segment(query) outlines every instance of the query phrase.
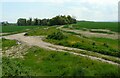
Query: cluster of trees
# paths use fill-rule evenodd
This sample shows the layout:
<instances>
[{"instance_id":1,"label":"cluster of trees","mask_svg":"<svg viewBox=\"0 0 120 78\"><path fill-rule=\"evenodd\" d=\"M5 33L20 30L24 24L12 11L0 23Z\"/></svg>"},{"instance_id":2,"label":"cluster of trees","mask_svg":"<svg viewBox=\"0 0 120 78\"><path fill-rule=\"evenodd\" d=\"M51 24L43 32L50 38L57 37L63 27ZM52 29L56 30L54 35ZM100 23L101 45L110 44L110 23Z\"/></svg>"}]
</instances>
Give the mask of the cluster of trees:
<instances>
[{"instance_id":1,"label":"cluster of trees","mask_svg":"<svg viewBox=\"0 0 120 78\"><path fill-rule=\"evenodd\" d=\"M16 23L10 23L7 21L2 21L4 22L0 22L0 26L16 26Z\"/></svg>"},{"instance_id":2,"label":"cluster of trees","mask_svg":"<svg viewBox=\"0 0 120 78\"><path fill-rule=\"evenodd\" d=\"M0 23L2 26L6 26L10 24L6 21Z\"/></svg>"},{"instance_id":3,"label":"cluster of trees","mask_svg":"<svg viewBox=\"0 0 120 78\"><path fill-rule=\"evenodd\" d=\"M53 17L52 19L38 19L36 18L32 20L32 18L30 18L27 20L24 18L20 18L17 20L17 24L18 26L31 25L39 25L43 26L48 25L52 26L53 25L63 25L76 23L76 19L70 16L71 15L65 16L60 15L60 16Z\"/></svg>"}]
</instances>

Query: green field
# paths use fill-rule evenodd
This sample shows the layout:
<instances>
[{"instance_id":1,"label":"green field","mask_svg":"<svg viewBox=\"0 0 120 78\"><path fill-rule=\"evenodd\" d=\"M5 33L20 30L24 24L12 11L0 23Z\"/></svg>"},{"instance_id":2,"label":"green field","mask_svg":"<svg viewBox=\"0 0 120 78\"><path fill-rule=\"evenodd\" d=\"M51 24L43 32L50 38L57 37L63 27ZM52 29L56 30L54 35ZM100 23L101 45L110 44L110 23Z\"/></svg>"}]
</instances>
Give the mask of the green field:
<instances>
[{"instance_id":1,"label":"green field","mask_svg":"<svg viewBox=\"0 0 120 78\"><path fill-rule=\"evenodd\" d=\"M28 50L28 55L27 53L24 57L24 59L17 59L3 58L3 76L13 75L14 76L26 75L35 76L112 76L117 77L115 76L120 76L118 72L119 71L118 66L109 64L108 63L104 63L100 61L92 60L88 58L82 57L78 57L74 55L68 53L52 51L43 49L36 47L32 47L32 48Z\"/></svg>"},{"instance_id":2,"label":"green field","mask_svg":"<svg viewBox=\"0 0 120 78\"><path fill-rule=\"evenodd\" d=\"M118 32L118 23L116 22L77 22L77 24L73 24L72 27L72 29L79 29L77 30L81 29L81 30L85 28L90 29L106 29L116 32ZM67 25L64 27L67 28L71 26Z\"/></svg>"},{"instance_id":3,"label":"green field","mask_svg":"<svg viewBox=\"0 0 120 78\"><path fill-rule=\"evenodd\" d=\"M118 30L118 23L116 22L77 22L77 24L72 24L72 28L75 29L81 29L85 28L90 29L109 29L109 30L117 32ZM26 30L35 28L40 27L40 28L44 26L2 26L1 28L0 26L0 30L3 30L1 32L5 33L14 32L25 31ZM66 26L63 27L65 28L70 27L68 26L70 25L66 25Z\"/></svg>"},{"instance_id":4,"label":"green field","mask_svg":"<svg viewBox=\"0 0 120 78\"><path fill-rule=\"evenodd\" d=\"M8 33L19 32L23 32L28 30L31 29L37 28L39 26L2 26L1 29L2 27L2 31L0 32L4 33Z\"/></svg>"},{"instance_id":5,"label":"green field","mask_svg":"<svg viewBox=\"0 0 120 78\"><path fill-rule=\"evenodd\" d=\"M112 46L110 47L113 47L117 49L118 49L119 42L120 40L111 39L107 38L100 38L94 37L90 39L100 42L103 42L104 44L104 42L110 45Z\"/></svg>"}]
</instances>

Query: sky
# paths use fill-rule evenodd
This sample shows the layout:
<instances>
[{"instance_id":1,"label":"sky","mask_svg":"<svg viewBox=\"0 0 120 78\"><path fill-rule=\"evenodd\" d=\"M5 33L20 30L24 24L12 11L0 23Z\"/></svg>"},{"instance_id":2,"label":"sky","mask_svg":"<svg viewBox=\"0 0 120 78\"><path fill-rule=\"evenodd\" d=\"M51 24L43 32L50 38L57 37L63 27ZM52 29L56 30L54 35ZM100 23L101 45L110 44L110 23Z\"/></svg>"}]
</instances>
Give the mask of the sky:
<instances>
[{"instance_id":1,"label":"sky","mask_svg":"<svg viewBox=\"0 0 120 78\"><path fill-rule=\"evenodd\" d=\"M7 21L12 23L16 22L18 18L25 18L29 19L30 17L35 18L41 18L39 19L47 18L51 18L57 15L69 15L74 16L77 20L81 20L96 21L118 21L118 4L119 0L1 0L0 5L0 19L1 17L0 21Z\"/></svg>"}]
</instances>

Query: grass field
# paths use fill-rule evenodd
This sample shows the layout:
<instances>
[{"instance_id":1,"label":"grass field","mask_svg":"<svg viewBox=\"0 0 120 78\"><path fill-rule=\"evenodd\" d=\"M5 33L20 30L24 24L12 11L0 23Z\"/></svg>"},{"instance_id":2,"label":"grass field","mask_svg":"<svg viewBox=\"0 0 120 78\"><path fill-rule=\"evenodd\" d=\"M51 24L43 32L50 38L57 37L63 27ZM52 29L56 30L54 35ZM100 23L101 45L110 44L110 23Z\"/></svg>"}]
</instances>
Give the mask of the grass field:
<instances>
[{"instance_id":1,"label":"grass field","mask_svg":"<svg viewBox=\"0 0 120 78\"><path fill-rule=\"evenodd\" d=\"M117 49L118 49L119 41L119 40L112 39L106 38L100 38L94 37L90 39L100 42L106 43L110 45L112 46L110 47L113 47Z\"/></svg>"},{"instance_id":2,"label":"grass field","mask_svg":"<svg viewBox=\"0 0 120 78\"><path fill-rule=\"evenodd\" d=\"M38 36L42 35L45 36L50 34L51 33L59 31L60 30L57 30L55 26L51 26L53 27L39 27L38 29L34 29L30 31L28 31L27 35L30 36Z\"/></svg>"},{"instance_id":3,"label":"grass field","mask_svg":"<svg viewBox=\"0 0 120 78\"><path fill-rule=\"evenodd\" d=\"M8 33L19 32L23 32L28 30L31 29L37 28L39 26L2 26L1 29L2 27L2 31L0 32L4 33Z\"/></svg>"},{"instance_id":4,"label":"grass field","mask_svg":"<svg viewBox=\"0 0 120 78\"><path fill-rule=\"evenodd\" d=\"M36 47L32 47L32 48L28 50L28 55L27 53L24 57L24 59L16 59L4 58L3 61L3 76L13 75L13 76L17 75L17 76L21 75L40 76L115 76L113 77L119 76L118 70L119 72L118 66L109 64L94 60L91 60L87 58L83 57L77 57L74 55L67 53L61 52L57 52L43 49ZM9 72L10 71L12 72Z\"/></svg>"},{"instance_id":5,"label":"grass field","mask_svg":"<svg viewBox=\"0 0 120 78\"><path fill-rule=\"evenodd\" d=\"M15 40L11 40L2 38L2 42L0 44L2 44L2 50L5 50L11 48L12 46L16 46L17 45L17 41Z\"/></svg>"},{"instance_id":6,"label":"grass field","mask_svg":"<svg viewBox=\"0 0 120 78\"><path fill-rule=\"evenodd\" d=\"M84 28L91 29L106 29L116 32L118 32L118 23L116 22L77 22L77 24L74 24L72 25L72 29L78 29L79 31L79 29L83 30ZM64 27L67 28L71 26L67 25Z\"/></svg>"},{"instance_id":7,"label":"grass field","mask_svg":"<svg viewBox=\"0 0 120 78\"><path fill-rule=\"evenodd\" d=\"M109 30L117 32L118 30L118 23L116 22L77 22L77 24L73 24L72 27L74 29L85 29L83 28L92 29L109 29ZM3 30L0 32L6 33L15 32L24 31L30 29L37 28L38 27L42 28L43 26L2 26L1 25L0 30ZM68 26L70 25L67 25L63 27L67 28L70 27ZM44 26L44 27L45 27L46 26Z\"/></svg>"}]
</instances>

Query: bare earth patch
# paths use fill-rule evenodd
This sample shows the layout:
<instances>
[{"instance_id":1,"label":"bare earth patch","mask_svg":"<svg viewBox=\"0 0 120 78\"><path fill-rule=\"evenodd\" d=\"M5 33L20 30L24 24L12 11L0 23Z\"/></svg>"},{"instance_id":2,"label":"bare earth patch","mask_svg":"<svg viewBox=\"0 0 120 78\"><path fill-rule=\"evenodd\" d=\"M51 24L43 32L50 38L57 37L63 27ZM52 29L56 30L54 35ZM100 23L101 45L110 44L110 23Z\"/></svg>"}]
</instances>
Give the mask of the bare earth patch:
<instances>
[{"instance_id":1,"label":"bare earth patch","mask_svg":"<svg viewBox=\"0 0 120 78\"><path fill-rule=\"evenodd\" d=\"M13 58L23 58L23 57L26 53L26 51L31 47L25 44L19 44L19 45L11 47L10 49L3 51L2 52L2 56L12 57Z\"/></svg>"}]
</instances>

